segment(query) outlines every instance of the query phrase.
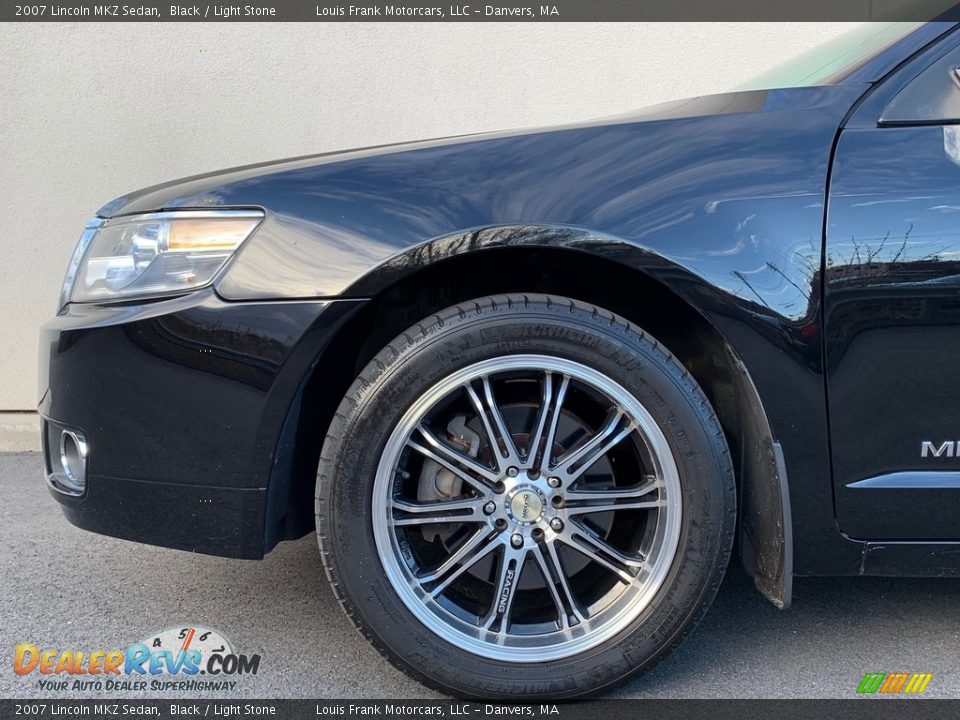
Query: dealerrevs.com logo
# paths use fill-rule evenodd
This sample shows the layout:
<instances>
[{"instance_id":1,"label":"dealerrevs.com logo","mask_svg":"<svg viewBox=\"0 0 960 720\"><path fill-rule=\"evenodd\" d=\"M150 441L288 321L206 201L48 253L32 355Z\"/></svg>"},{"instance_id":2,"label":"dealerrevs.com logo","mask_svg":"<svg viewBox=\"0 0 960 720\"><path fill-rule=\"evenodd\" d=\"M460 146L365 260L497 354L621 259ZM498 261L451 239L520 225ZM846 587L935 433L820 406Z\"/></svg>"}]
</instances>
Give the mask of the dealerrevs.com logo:
<instances>
[{"instance_id":1,"label":"dealerrevs.com logo","mask_svg":"<svg viewBox=\"0 0 960 720\"><path fill-rule=\"evenodd\" d=\"M122 650L107 650L43 649L32 643L17 644L14 654L14 672L21 676L38 675L37 689L48 691L82 690L91 691L231 691L236 688L238 676L257 675L262 657L258 654L245 655L236 652L231 642L220 632L202 627L186 626L152 633L145 639Z\"/></svg>"}]
</instances>

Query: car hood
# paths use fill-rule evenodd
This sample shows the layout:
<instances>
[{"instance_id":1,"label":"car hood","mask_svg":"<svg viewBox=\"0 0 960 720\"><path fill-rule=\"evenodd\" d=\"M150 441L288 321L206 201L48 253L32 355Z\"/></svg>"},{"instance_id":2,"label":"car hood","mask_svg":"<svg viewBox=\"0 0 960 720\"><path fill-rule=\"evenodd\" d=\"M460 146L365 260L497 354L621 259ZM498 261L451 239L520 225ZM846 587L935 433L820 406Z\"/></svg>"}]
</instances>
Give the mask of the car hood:
<instances>
[{"instance_id":1,"label":"car hood","mask_svg":"<svg viewBox=\"0 0 960 720\"><path fill-rule=\"evenodd\" d=\"M96 213L102 218L173 209L236 206L234 188L260 183L271 177L320 166L445 147L539 135L550 136L560 133L635 124L659 123L712 116L722 117L740 113L759 113L794 109L798 110L835 102L843 105L844 112L868 86L846 86L745 91L696 97L660 104L613 116L559 126L456 136L411 142L389 144L317 154L249 165L193 176L163 183L132 192L110 201ZM255 193L245 192L243 205L260 205Z\"/></svg>"}]
</instances>

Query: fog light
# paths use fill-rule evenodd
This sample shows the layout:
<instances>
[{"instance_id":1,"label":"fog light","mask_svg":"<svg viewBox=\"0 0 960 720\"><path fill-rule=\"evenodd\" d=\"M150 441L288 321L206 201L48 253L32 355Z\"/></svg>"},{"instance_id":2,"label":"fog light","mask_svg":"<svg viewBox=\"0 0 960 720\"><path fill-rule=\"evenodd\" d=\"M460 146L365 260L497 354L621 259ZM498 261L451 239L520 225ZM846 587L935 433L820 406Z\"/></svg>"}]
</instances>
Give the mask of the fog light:
<instances>
[{"instance_id":1,"label":"fog light","mask_svg":"<svg viewBox=\"0 0 960 720\"><path fill-rule=\"evenodd\" d=\"M87 475L88 446L85 436L81 432L57 426L51 423L45 423L44 444L46 459L46 478L50 486L57 491L68 495L79 496L84 493Z\"/></svg>"},{"instance_id":2,"label":"fog light","mask_svg":"<svg viewBox=\"0 0 960 720\"><path fill-rule=\"evenodd\" d=\"M61 435L60 444L60 460L64 473L70 481L81 489L85 483L87 447L85 440L82 435L74 431L64 430Z\"/></svg>"}]
</instances>

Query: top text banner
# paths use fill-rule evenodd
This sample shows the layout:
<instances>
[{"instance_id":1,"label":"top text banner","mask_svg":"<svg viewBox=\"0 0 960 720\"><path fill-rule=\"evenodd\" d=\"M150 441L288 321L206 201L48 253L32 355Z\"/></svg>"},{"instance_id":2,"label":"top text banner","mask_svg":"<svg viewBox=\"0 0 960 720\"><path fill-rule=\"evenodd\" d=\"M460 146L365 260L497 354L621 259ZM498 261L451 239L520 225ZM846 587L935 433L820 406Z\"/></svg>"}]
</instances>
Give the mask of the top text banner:
<instances>
[{"instance_id":1,"label":"top text banner","mask_svg":"<svg viewBox=\"0 0 960 720\"><path fill-rule=\"evenodd\" d=\"M355 4L325 0L242 0L238 4L136 0L119 4L88 0L4 0L0 4L0 22L123 22L154 21L221 22L225 21L322 22L524 22L675 21L896 21L960 20L960 4L948 1L886 0L551 0L545 3L535 2L492 0L488 2L402 1L383 2L372 0L361 0Z\"/></svg>"}]
</instances>

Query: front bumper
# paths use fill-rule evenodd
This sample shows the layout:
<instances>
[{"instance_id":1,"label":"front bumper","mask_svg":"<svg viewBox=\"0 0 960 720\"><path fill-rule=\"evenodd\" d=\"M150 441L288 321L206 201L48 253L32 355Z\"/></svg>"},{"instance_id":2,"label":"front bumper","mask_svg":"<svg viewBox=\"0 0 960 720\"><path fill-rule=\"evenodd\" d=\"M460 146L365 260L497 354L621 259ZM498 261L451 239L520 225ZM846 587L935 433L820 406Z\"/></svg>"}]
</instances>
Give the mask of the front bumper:
<instances>
[{"instance_id":1,"label":"front bumper","mask_svg":"<svg viewBox=\"0 0 960 720\"><path fill-rule=\"evenodd\" d=\"M51 424L81 433L88 445L85 487L78 497L65 493L54 483L47 483L70 522L84 529L130 540L224 556L260 558L268 547L268 500L281 432L307 376L340 326L361 304L351 301L226 303L211 290L147 304L106 306L74 305L41 328L41 386L45 388L39 406L46 432ZM45 462L49 471L54 449L47 447Z\"/></svg>"}]
</instances>

